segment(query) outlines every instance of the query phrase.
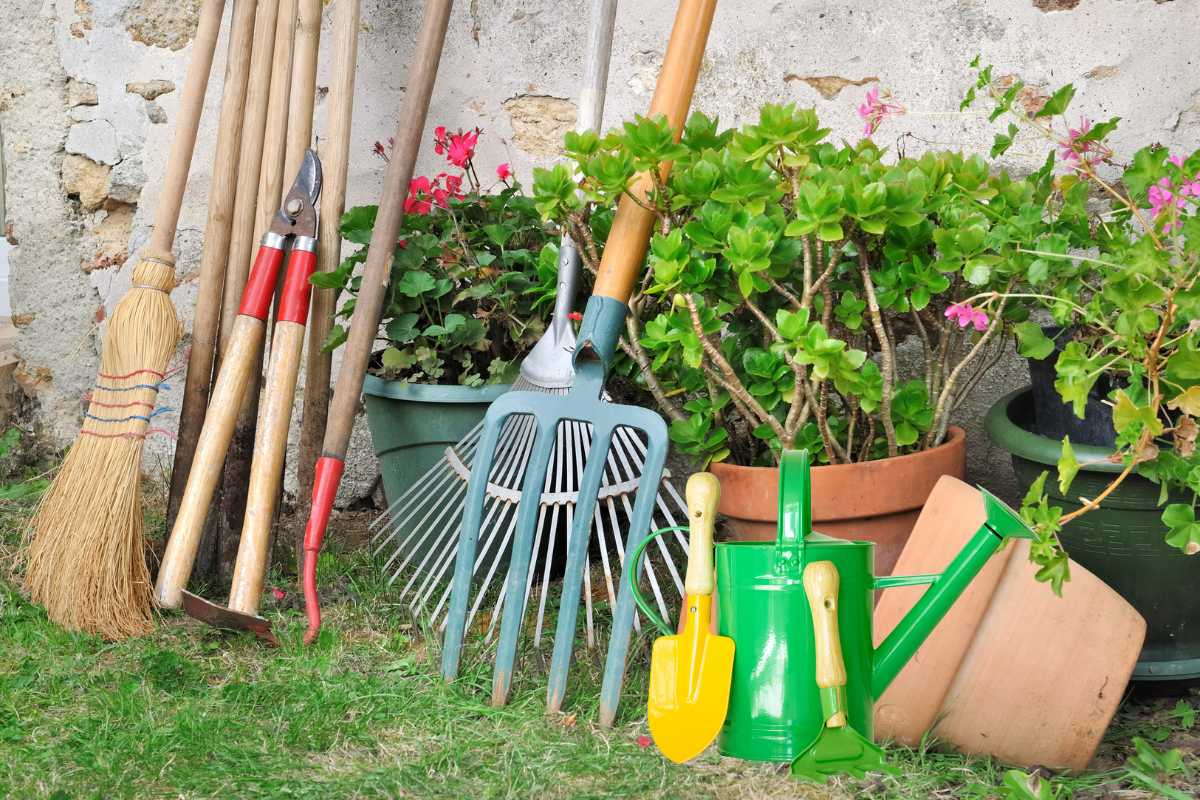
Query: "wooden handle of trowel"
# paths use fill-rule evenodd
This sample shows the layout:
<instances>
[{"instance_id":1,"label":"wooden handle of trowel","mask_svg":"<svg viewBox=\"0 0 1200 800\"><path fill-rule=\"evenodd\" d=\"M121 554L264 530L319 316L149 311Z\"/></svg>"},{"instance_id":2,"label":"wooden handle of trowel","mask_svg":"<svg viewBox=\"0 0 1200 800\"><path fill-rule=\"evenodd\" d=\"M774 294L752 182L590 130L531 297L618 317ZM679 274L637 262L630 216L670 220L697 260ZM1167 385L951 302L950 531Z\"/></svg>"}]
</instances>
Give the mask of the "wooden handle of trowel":
<instances>
[{"instance_id":1,"label":"wooden handle of trowel","mask_svg":"<svg viewBox=\"0 0 1200 800\"><path fill-rule=\"evenodd\" d=\"M716 510L720 496L720 484L715 475L705 472L693 474L687 481L685 493L687 502L689 522L689 557L684 590L690 595L712 595L714 588L713 550L713 534Z\"/></svg>"},{"instance_id":2,"label":"wooden handle of trowel","mask_svg":"<svg viewBox=\"0 0 1200 800\"><path fill-rule=\"evenodd\" d=\"M716 5L716 0L680 0L670 39L649 112L649 116L665 115L678 141L681 135L693 94ZM609 234L593 290L593 295L612 298L627 303L642 266L655 218L653 212L628 197L622 197ZM654 183L649 172L636 176L629 192L639 200L644 199ZM663 164L660 175L665 181L670 164Z\"/></svg>"},{"instance_id":3,"label":"wooden handle of trowel","mask_svg":"<svg viewBox=\"0 0 1200 800\"><path fill-rule=\"evenodd\" d=\"M808 564L803 573L803 583L813 617L816 658L816 678L818 686L822 689L843 686L847 681L837 619L838 609L839 573L831 561L819 561Z\"/></svg>"}]
</instances>

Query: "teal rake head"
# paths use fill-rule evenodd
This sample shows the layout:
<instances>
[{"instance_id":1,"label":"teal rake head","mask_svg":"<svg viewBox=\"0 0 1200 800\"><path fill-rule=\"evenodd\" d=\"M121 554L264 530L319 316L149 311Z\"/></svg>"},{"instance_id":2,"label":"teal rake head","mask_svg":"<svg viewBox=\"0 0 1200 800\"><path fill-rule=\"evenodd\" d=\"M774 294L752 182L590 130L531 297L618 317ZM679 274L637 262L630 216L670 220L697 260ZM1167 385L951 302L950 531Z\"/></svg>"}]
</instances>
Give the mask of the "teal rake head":
<instances>
[{"instance_id":1,"label":"teal rake head","mask_svg":"<svg viewBox=\"0 0 1200 800\"><path fill-rule=\"evenodd\" d=\"M515 391L504 394L490 405L470 476L450 598L442 656L442 675L452 681L458 673L487 482L503 426L512 415L532 415L536 431L524 477L511 546L493 680L493 705L503 705L507 701L523 619L540 496L560 423L573 421L590 426L592 438L578 493L578 504L573 515L551 664L547 703L550 710L558 710L565 694L592 521L612 437L630 435L629 429L646 437L645 459L627 531L626 553L648 534L668 447L667 427L661 417L649 409L606 402L602 399L605 379L627 311L625 304L608 297L591 297L578 336L574 383L568 393L560 395ZM627 575L623 575L616 605L601 698L601 723L611 724L619 698L634 611Z\"/></svg>"}]
</instances>

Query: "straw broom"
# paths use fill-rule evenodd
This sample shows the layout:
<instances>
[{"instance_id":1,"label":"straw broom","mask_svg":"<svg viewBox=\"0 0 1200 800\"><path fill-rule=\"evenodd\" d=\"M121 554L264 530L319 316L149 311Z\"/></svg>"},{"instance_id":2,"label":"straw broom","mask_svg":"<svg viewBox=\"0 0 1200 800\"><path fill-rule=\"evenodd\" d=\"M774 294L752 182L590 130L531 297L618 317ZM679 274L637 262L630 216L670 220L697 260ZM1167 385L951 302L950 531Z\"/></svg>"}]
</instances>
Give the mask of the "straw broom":
<instances>
[{"instance_id":1,"label":"straw broom","mask_svg":"<svg viewBox=\"0 0 1200 800\"><path fill-rule=\"evenodd\" d=\"M111 315L102 351L100 369L82 429L29 525L25 585L33 600L44 605L51 620L66 627L116 639L146 633L153 627L149 575L145 555L140 460L167 368L182 333L169 293L175 286L174 260L171 251L225 0L207 0L201 12L163 192L156 215L154 234L133 273L133 284Z\"/></svg>"}]
</instances>

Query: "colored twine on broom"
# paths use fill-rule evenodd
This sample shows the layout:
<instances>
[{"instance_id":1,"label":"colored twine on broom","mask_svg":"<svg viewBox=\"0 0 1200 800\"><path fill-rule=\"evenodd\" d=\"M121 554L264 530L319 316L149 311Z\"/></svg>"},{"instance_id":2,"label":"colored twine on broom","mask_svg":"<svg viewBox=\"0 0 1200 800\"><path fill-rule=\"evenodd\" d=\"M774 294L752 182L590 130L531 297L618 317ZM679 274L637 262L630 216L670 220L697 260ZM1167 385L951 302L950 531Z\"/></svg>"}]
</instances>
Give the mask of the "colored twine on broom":
<instances>
[{"instance_id":1,"label":"colored twine on broom","mask_svg":"<svg viewBox=\"0 0 1200 800\"><path fill-rule=\"evenodd\" d=\"M26 563L25 586L33 600L44 605L51 620L63 626L116 640L149 632L153 626L150 579L146 561L141 495L141 455L158 394L182 332L169 293L175 286L174 267L168 258L143 257L133 273L133 288L122 298L109 320L98 377L81 431L30 523Z\"/></svg>"}]
</instances>

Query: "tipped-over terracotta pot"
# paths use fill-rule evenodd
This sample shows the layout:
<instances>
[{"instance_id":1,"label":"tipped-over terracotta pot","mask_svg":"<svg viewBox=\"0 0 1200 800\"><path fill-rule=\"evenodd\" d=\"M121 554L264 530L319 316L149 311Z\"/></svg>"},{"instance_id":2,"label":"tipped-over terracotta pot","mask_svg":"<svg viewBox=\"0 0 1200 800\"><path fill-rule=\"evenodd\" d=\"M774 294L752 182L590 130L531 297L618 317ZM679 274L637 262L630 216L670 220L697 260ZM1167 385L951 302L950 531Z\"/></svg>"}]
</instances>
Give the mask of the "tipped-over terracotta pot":
<instances>
[{"instance_id":1,"label":"tipped-over terracotta pot","mask_svg":"<svg viewBox=\"0 0 1200 800\"><path fill-rule=\"evenodd\" d=\"M875 570L878 575L890 575L924 504L940 477L947 474L961 479L965 476L965 431L952 425L943 444L926 451L863 463L818 466L812 469L812 506L814 530L838 538L875 541ZM715 462L708 467L722 483L718 511L726 518L726 529L734 538L752 541L773 541L776 535L779 475L776 467L747 467Z\"/></svg>"}]
</instances>

